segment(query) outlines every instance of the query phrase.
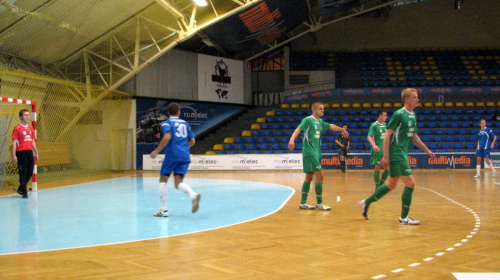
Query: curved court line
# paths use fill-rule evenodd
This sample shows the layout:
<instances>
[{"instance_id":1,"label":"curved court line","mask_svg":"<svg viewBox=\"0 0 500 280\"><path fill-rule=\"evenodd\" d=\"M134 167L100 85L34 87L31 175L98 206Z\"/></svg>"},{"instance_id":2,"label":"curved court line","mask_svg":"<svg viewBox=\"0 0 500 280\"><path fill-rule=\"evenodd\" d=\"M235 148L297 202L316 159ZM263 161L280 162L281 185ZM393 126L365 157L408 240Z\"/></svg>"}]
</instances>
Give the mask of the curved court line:
<instances>
[{"instance_id":1,"label":"curved court line","mask_svg":"<svg viewBox=\"0 0 500 280\"><path fill-rule=\"evenodd\" d=\"M435 260L435 257L439 257L443 256L448 252L452 252L456 248L461 247L465 243L475 236L479 230L481 224L479 215L472 209L434 190L424 187L420 187L416 186L416 187L433 193L447 200L464 208L472 214L476 220L475 225L472 231L465 238L444 250L445 252L439 252L422 260L422 263L418 262L412 263L407 266L410 267L416 267L428 262ZM387 275L382 274L371 277L371 279L381 279L389 276ZM406 270L403 268L398 268L391 271L394 275Z\"/></svg>"},{"instance_id":2,"label":"curved court line","mask_svg":"<svg viewBox=\"0 0 500 280\"><path fill-rule=\"evenodd\" d=\"M277 187L284 188L290 192L284 199L280 200L281 204L272 205L274 210L254 217L218 226L205 228L200 230L183 232L179 233L157 236L149 238L140 238L131 240L93 244L80 246L72 246L50 249L34 250L30 250L19 252L0 253L0 255L4 255L28 253L52 251L102 246L113 245L125 243L144 241L183 235L201 232L223 228L240 224L263 218L273 214L282 209L294 194L295 190L293 188L283 185L270 183L236 180L212 179L203 180L203 179L191 178L193 179L186 179L185 182L190 183L198 181L200 185L204 181L210 182L208 184L204 184L202 188L208 188L222 185L219 183L232 184L238 187L245 187L245 183L257 188L261 187ZM120 177L122 178L109 179L96 181L89 183L77 184L64 187L64 189L75 187L82 187L82 185L91 184L98 182L105 183L108 181L113 180L126 178L135 180L140 179L154 180L153 188L155 189L154 204L148 206L158 205L157 186L157 178ZM153 210L150 214L148 211L148 219L157 220L160 222L164 219L166 221L172 217L164 218L152 217ZM170 190L174 188L170 181L169 184L169 195L176 192L181 193L179 190ZM63 187L62 187L43 190L39 190L39 192L49 192L63 189ZM35 193L31 193L29 200L22 200L29 202L38 195ZM202 207L207 207L206 205L210 203L210 201L202 201ZM200 188L195 183L194 188ZM7 196L17 200L17 197L13 198L12 196ZM169 207L171 204L169 200ZM154 210L154 207L150 208Z\"/></svg>"}]
</instances>

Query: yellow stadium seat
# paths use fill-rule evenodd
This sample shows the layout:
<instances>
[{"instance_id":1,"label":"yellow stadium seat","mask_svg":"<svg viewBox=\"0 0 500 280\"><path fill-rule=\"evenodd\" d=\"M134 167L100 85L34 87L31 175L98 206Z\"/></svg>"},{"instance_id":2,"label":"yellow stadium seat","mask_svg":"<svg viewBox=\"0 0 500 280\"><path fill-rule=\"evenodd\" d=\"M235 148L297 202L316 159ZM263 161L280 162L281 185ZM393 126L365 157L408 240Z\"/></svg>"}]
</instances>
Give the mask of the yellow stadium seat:
<instances>
[{"instance_id":1,"label":"yellow stadium seat","mask_svg":"<svg viewBox=\"0 0 500 280\"><path fill-rule=\"evenodd\" d=\"M434 105L434 107L444 107L444 103L442 102L435 102Z\"/></svg>"},{"instance_id":2,"label":"yellow stadium seat","mask_svg":"<svg viewBox=\"0 0 500 280\"><path fill-rule=\"evenodd\" d=\"M371 107L376 108L381 108L382 106L382 104L380 103L373 103L373 106Z\"/></svg>"},{"instance_id":3,"label":"yellow stadium seat","mask_svg":"<svg viewBox=\"0 0 500 280\"><path fill-rule=\"evenodd\" d=\"M465 107L465 106L464 102L455 102L455 107Z\"/></svg>"},{"instance_id":4,"label":"yellow stadium seat","mask_svg":"<svg viewBox=\"0 0 500 280\"><path fill-rule=\"evenodd\" d=\"M256 122L259 123L265 123L266 121L266 119L264 118L257 118Z\"/></svg>"},{"instance_id":5,"label":"yellow stadium seat","mask_svg":"<svg viewBox=\"0 0 500 280\"><path fill-rule=\"evenodd\" d=\"M337 109L341 107L340 104L341 103L332 103L331 106L331 108Z\"/></svg>"},{"instance_id":6,"label":"yellow stadium seat","mask_svg":"<svg viewBox=\"0 0 500 280\"><path fill-rule=\"evenodd\" d=\"M257 130L261 129L260 125L258 124L252 124L251 127L252 130Z\"/></svg>"},{"instance_id":7,"label":"yellow stadium seat","mask_svg":"<svg viewBox=\"0 0 500 280\"><path fill-rule=\"evenodd\" d=\"M433 103L431 102L426 102L424 103L424 107L430 108L428 107L433 107Z\"/></svg>"},{"instance_id":8,"label":"yellow stadium seat","mask_svg":"<svg viewBox=\"0 0 500 280\"><path fill-rule=\"evenodd\" d=\"M495 107L495 105L496 107L495 102L489 101L490 102L486 102L486 106L489 107Z\"/></svg>"},{"instance_id":9,"label":"yellow stadium seat","mask_svg":"<svg viewBox=\"0 0 500 280\"><path fill-rule=\"evenodd\" d=\"M286 104L281 104L281 109L289 109L290 108L290 104L284 103Z\"/></svg>"},{"instance_id":10,"label":"yellow stadium seat","mask_svg":"<svg viewBox=\"0 0 500 280\"><path fill-rule=\"evenodd\" d=\"M266 116L275 116L275 111L267 111L266 114Z\"/></svg>"},{"instance_id":11,"label":"yellow stadium seat","mask_svg":"<svg viewBox=\"0 0 500 280\"><path fill-rule=\"evenodd\" d=\"M342 103L341 107L344 108L351 108L351 104L347 103Z\"/></svg>"},{"instance_id":12,"label":"yellow stadium seat","mask_svg":"<svg viewBox=\"0 0 500 280\"><path fill-rule=\"evenodd\" d=\"M395 108L399 108L403 107L402 103L398 102L397 102L393 104L394 109Z\"/></svg>"},{"instance_id":13,"label":"yellow stadium seat","mask_svg":"<svg viewBox=\"0 0 500 280\"><path fill-rule=\"evenodd\" d=\"M363 103L362 106L364 108L371 108L372 107L371 103Z\"/></svg>"},{"instance_id":14,"label":"yellow stadium seat","mask_svg":"<svg viewBox=\"0 0 500 280\"><path fill-rule=\"evenodd\" d=\"M383 103L382 107L383 105L383 108L391 108L392 107L392 103L388 102L384 102L386 103Z\"/></svg>"},{"instance_id":15,"label":"yellow stadium seat","mask_svg":"<svg viewBox=\"0 0 500 280\"><path fill-rule=\"evenodd\" d=\"M444 105L446 107L454 107L454 103L452 102L445 102Z\"/></svg>"},{"instance_id":16,"label":"yellow stadium seat","mask_svg":"<svg viewBox=\"0 0 500 280\"><path fill-rule=\"evenodd\" d=\"M485 107L485 103L483 102L476 102L476 107Z\"/></svg>"},{"instance_id":17,"label":"yellow stadium seat","mask_svg":"<svg viewBox=\"0 0 500 280\"><path fill-rule=\"evenodd\" d=\"M353 103L352 106L352 108L361 108L361 104L359 103Z\"/></svg>"},{"instance_id":18,"label":"yellow stadium seat","mask_svg":"<svg viewBox=\"0 0 500 280\"><path fill-rule=\"evenodd\" d=\"M417 105L418 108L422 108L423 106L423 105L420 101Z\"/></svg>"},{"instance_id":19,"label":"yellow stadium seat","mask_svg":"<svg viewBox=\"0 0 500 280\"><path fill-rule=\"evenodd\" d=\"M222 143L227 144L233 144L234 142L234 138L230 137L226 138L224 138L224 142Z\"/></svg>"},{"instance_id":20,"label":"yellow stadium seat","mask_svg":"<svg viewBox=\"0 0 500 280\"><path fill-rule=\"evenodd\" d=\"M253 134L250 133L252 132L248 130L244 130L243 132L242 130L241 136L245 137L249 137Z\"/></svg>"},{"instance_id":21,"label":"yellow stadium seat","mask_svg":"<svg viewBox=\"0 0 500 280\"><path fill-rule=\"evenodd\" d=\"M500 101L497 101L496 104L497 107L500 107Z\"/></svg>"},{"instance_id":22,"label":"yellow stadium seat","mask_svg":"<svg viewBox=\"0 0 500 280\"><path fill-rule=\"evenodd\" d=\"M292 103L294 104L291 104L290 108L295 109L299 109L300 108L300 104L296 103Z\"/></svg>"},{"instance_id":23,"label":"yellow stadium seat","mask_svg":"<svg viewBox=\"0 0 500 280\"><path fill-rule=\"evenodd\" d=\"M473 102L466 102L465 105L467 107L475 107L475 103Z\"/></svg>"},{"instance_id":24,"label":"yellow stadium seat","mask_svg":"<svg viewBox=\"0 0 500 280\"><path fill-rule=\"evenodd\" d=\"M324 103L323 105L325 109L327 109L331 108L330 104L328 103Z\"/></svg>"},{"instance_id":25,"label":"yellow stadium seat","mask_svg":"<svg viewBox=\"0 0 500 280\"><path fill-rule=\"evenodd\" d=\"M303 109L309 109L310 108L310 104L308 103L304 103L299 106Z\"/></svg>"},{"instance_id":26,"label":"yellow stadium seat","mask_svg":"<svg viewBox=\"0 0 500 280\"><path fill-rule=\"evenodd\" d=\"M208 151L204 154L209 155L215 155L216 154L215 151Z\"/></svg>"},{"instance_id":27,"label":"yellow stadium seat","mask_svg":"<svg viewBox=\"0 0 500 280\"><path fill-rule=\"evenodd\" d=\"M213 146L213 150L216 151L222 151L224 147L223 146L222 144L217 144Z\"/></svg>"}]
</instances>

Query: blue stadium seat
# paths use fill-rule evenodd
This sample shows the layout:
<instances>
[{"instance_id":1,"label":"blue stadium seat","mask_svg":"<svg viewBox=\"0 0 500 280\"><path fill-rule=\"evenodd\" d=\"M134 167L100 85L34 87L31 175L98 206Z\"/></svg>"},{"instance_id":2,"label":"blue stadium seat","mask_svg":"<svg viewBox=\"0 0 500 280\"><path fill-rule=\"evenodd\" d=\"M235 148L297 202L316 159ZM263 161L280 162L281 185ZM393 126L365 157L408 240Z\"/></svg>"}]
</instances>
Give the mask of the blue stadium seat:
<instances>
[{"instance_id":1,"label":"blue stadium seat","mask_svg":"<svg viewBox=\"0 0 500 280\"><path fill-rule=\"evenodd\" d=\"M338 117L332 117L331 119L331 123L338 123L340 120L340 118Z\"/></svg>"},{"instance_id":2,"label":"blue stadium seat","mask_svg":"<svg viewBox=\"0 0 500 280\"><path fill-rule=\"evenodd\" d=\"M468 133L472 135L476 135L478 134L480 129L478 128L470 128L468 132L470 132ZM459 134L461 134L460 131Z\"/></svg>"},{"instance_id":3,"label":"blue stadium seat","mask_svg":"<svg viewBox=\"0 0 500 280\"><path fill-rule=\"evenodd\" d=\"M444 114L449 115L453 114L453 110L450 109L447 109L443 110L443 112ZM453 116L450 116L450 120L451 118Z\"/></svg>"},{"instance_id":4,"label":"blue stadium seat","mask_svg":"<svg viewBox=\"0 0 500 280\"><path fill-rule=\"evenodd\" d=\"M281 143L289 143L290 137L282 137L280 140Z\"/></svg>"},{"instance_id":5,"label":"blue stadium seat","mask_svg":"<svg viewBox=\"0 0 500 280\"><path fill-rule=\"evenodd\" d=\"M245 150L247 151L241 151L241 154L251 154L251 151Z\"/></svg>"},{"instance_id":6,"label":"blue stadium seat","mask_svg":"<svg viewBox=\"0 0 500 280\"><path fill-rule=\"evenodd\" d=\"M422 133L424 134L422 135L432 135L433 134L431 129L424 129Z\"/></svg>"},{"instance_id":7,"label":"blue stadium seat","mask_svg":"<svg viewBox=\"0 0 500 280\"><path fill-rule=\"evenodd\" d=\"M304 111L298 111L297 114L297 116L305 116L308 114Z\"/></svg>"},{"instance_id":8,"label":"blue stadium seat","mask_svg":"<svg viewBox=\"0 0 500 280\"><path fill-rule=\"evenodd\" d=\"M467 143L466 142L465 147L466 149L470 149L475 150L476 148L476 143L469 143L471 142Z\"/></svg>"},{"instance_id":9,"label":"blue stadium seat","mask_svg":"<svg viewBox=\"0 0 500 280\"><path fill-rule=\"evenodd\" d=\"M271 129L271 125L267 123L264 123L260 125L260 129L264 130Z\"/></svg>"},{"instance_id":10,"label":"blue stadium seat","mask_svg":"<svg viewBox=\"0 0 500 280\"><path fill-rule=\"evenodd\" d=\"M462 143L456 142L458 143L453 143L453 149L464 149L464 145Z\"/></svg>"},{"instance_id":11,"label":"blue stadium seat","mask_svg":"<svg viewBox=\"0 0 500 280\"><path fill-rule=\"evenodd\" d=\"M291 124L286 123L286 124L283 125L283 129L288 130L290 130L294 128L295 127Z\"/></svg>"},{"instance_id":12,"label":"blue stadium seat","mask_svg":"<svg viewBox=\"0 0 500 280\"><path fill-rule=\"evenodd\" d=\"M425 135L421 137L421 140L424 142L430 142L431 140L430 136Z\"/></svg>"},{"instance_id":13,"label":"blue stadium seat","mask_svg":"<svg viewBox=\"0 0 500 280\"><path fill-rule=\"evenodd\" d=\"M296 115L296 111L294 110L291 110L287 111L286 115L289 116L295 116Z\"/></svg>"},{"instance_id":14,"label":"blue stadium seat","mask_svg":"<svg viewBox=\"0 0 500 280\"><path fill-rule=\"evenodd\" d=\"M272 137L268 139L269 143L279 143L279 139L276 137Z\"/></svg>"},{"instance_id":15,"label":"blue stadium seat","mask_svg":"<svg viewBox=\"0 0 500 280\"><path fill-rule=\"evenodd\" d=\"M425 128L426 127L426 123L424 122L418 122L417 125L418 128Z\"/></svg>"},{"instance_id":16,"label":"blue stadium seat","mask_svg":"<svg viewBox=\"0 0 500 280\"><path fill-rule=\"evenodd\" d=\"M433 139L434 142L443 142L443 137L438 135L439 136L434 136Z\"/></svg>"},{"instance_id":17,"label":"blue stadium seat","mask_svg":"<svg viewBox=\"0 0 500 280\"><path fill-rule=\"evenodd\" d=\"M282 150L289 150L287 142L286 144L282 144Z\"/></svg>"},{"instance_id":18,"label":"blue stadium seat","mask_svg":"<svg viewBox=\"0 0 500 280\"><path fill-rule=\"evenodd\" d=\"M267 144L263 144L259 146L260 151L261 150L264 151L270 150L270 146Z\"/></svg>"},{"instance_id":19,"label":"blue stadium seat","mask_svg":"<svg viewBox=\"0 0 500 280\"><path fill-rule=\"evenodd\" d=\"M321 145L321 150L329 150L330 148L329 144L325 143L324 143L322 144Z\"/></svg>"},{"instance_id":20,"label":"blue stadium seat","mask_svg":"<svg viewBox=\"0 0 500 280\"><path fill-rule=\"evenodd\" d=\"M290 152L287 150L279 150L278 153L281 154L285 154Z\"/></svg>"},{"instance_id":21,"label":"blue stadium seat","mask_svg":"<svg viewBox=\"0 0 500 280\"><path fill-rule=\"evenodd\" d=\"M253 137L247 137L246 139L246 143L257 143L257 139Z\"/></svg>"},{"instance_id":22,"label":"blue stadium seat","mask_svg":"<svg viewBox=\"0 0 500 280\"><path fill-rule=\"evenodd\" d=\"M450 143L445 142L441 144L441 149L451 149L451 147Z\"/></svg>"},{"instance_id":23,"label":"blue stadium seat","mask_svg":"<svg viewBox=\"0 0 500 280\"><path fill-rule=\"evenodd\" d=\"M335 143L336 138L334 136L331 136L327 137L327 138L326 142L333 143Z\"/></svg>"},{"instance_id":24,"label":"blue stadium seat","mask_svg":"<svg viewBox=\"0 0 500 280\"><path fill-rule=\"evenodd\" d=\"M359 143L355 145L357 151L358 150L366 150L366 148L365 144L361 143Z\"/></svg>"},{"instance_id":25,"label":"blue stadium seat","mask_svg":"<svg viewBox=\"0 0 500 280\"><path fill-rule=\"evenodd\" d=\"M474 121L479 122L479 121L481 118L482 117L478 115L474 115L471 117L472 121ZM487 120L491 119L491 116L484 116L484 119Z\"/></svg>"},{"instance_id":26,"label":"blue stadium seat","mask_svg":"<svg viewBox=\"0 0 500 280\"><path fill-rule=\"evenodd\" d=\"M455 129L447 129L446 132L447 135L455 135L456 133Z\"/></svg>"},{"instance_id":27,"label":"blue stadium seat","mask_svg":"<svg viewBox=\"0 0 500 280\"><path fill-rule=\"evenodd\" d=\"M360 142L361 141L360 137L354 136L355 137L351 137L351 142Z\"/></svg>"},{"instance_id":28,"label":"blue stadium seat","mask_svg":"<svg viewBox=\"0 0 500 280\"><path fill-rule=\"evenodd\" d=\"M257 142L262 144L263 143L267 143L268 141L269 140L265 137L259 137L257 140Z\"/></svg>"},{"instance_id":29,"label":"blue stadium seat","mask_svg":"<svg viewBox=\"0 0 500 280\"><path fill-rule=\"evenodd\" d=\"M465 129L460 129L456 132L460 135L466 135L467 134L467 130Z\"/></svg>"},{"instance_id":30,"label":"blue stadium seat","mask_svg":"<svg viewBox=\"0 0 500 280\"><path fill-rule=\"evenodd\" d=\"M234 139L234 143L236 144L245 143L245 138L241 137L238 137Z\"/></svg>"},{"instance_id":31,"label":"blue stadium seat","mask_svg":"<svg viewBox=\"0 0 500 280\"><path fill-rule=\"evenodd\" d=\"M296 145L295 149L300 151L301 149L302 151L302 144L296 144Z\"/></svg>"},{"instance_id":32,"label":"blue stadium seat","mask_svg":"<svg viewBox=\"0 0 500 280\"><path fill-rule=\"evenodd\" d=\"M363 135L363 131L359 130L355 130L354 133L354 135L358 136L362 136Z\"/></svg>"},{"instance_id":33,"label":"blue stadium seat","mask_svg":"<svg viewBox=\"0 0 500 280\"><path fill-rule=\"evenodd\" d=\"M468 128L472 127L472 123L470 122L464 121L462 122L461 123L461 127Z\"/></svg>"},{"instance_id":34,"label":"blue stadium seat","mask_svg":"<svg viewBox=\"0 0 500 280\"><path fill-rule=\"evenodd\" d=\"M258 130L253 130L252 132L252 136L254 137L258 137L262 136L262 131Z\"/></svg>"},{"instance_id":35,"label":"blue stadium seat","mask_svg":"<svg viewBox=\"0 0 500 280\"><path fill-rule=\"evenodd\" d=\"M274 136L274 131L270 130L265 130L263 134L263 135L267 137Z\"/></svg>"},{"instance_id":36,"label":"blue stadium seat","mask_svg":"<svg viewBox=\"0 0 500 280\"><path fill-rule=\"evenodd\" d=\"M455 128L457 128L461 125L457 122L451 122L450 125L450 127Z\"/></svg>"},{"instance_id":37,"label":"blue stadium seat","mask_svg":"<svg viewBox=\"0 0 500 280\"><path fill-rule=\"evenodd\" d=\"M437 121L437 117L435 116L431 116L427 119L432 122L436 122Z\"/></svg>"},{"instance_id":38,"label":"blue stadium seat","mask_svg":"<svg viewBox=\"0 0 500 280\"><path fill-rule=\"evenodd\" d=\"M437 123L433 122L428 122L428 127L431 128L436 128L437 127Z\"/></svg>"},{"instance_id":39,"label":"blue stadium seat","mask_svg":"<svg viewBox=\"0 0 500 280\"><path fill-rule=\"evenodd\" d=\"M427 117L425 116L418 116L417 119L418 122L423 122L427 121Z\"/></svg>"},{"instance_id":40,"label":"blue stadium seat","mask_svg":"<svg viewBox=\"0 0 500 280\"><path fill-rule=\"evenodd\" d=\"M360 128L365 129L370 128L368 127L372 124L369 122L365 122L361 124Z\"/></svg>"},{"instance_id":41,"label":"blue stadium seat","mask_svg":"<svg viewBox=\"0 0 500 280\"><path fill-rule=\"evenodd\" d=\"M282 111L276 111L275 116L279 116L280 117L285 115L286 114Z\"/></svg>"},{"instance_id":42,"label":"blue stadium seat","mask_svg":"<svg viewBox=\"0 0 500 280\"><path fill-rule=\"evenodd\" d=\"M460 118L461 121L470 121L470 117L467 115L462 115Z\"/></svg>"},{"instance_id":43,"label":"blue stadium seat","mask_svg":"<svg viewBox=\"0 0 500 280\"><path fill-rule=\"evenodd\" d=\"M342 125L345 124L352 122L351 121L350 117L344 116L346 117L342 117L342 119L341 119L343 123Z\"/></svg>"},{"instance_id":44,"label":"blue stadium seat","mask_svg":"<svg viewBox=\"0 0 500 280\"><path fill-rule=\"evenodd\" d=\"M374 120L370 117L364 117L363 120L363 122L367 122L371 124Z\"/></svg>"},{"instance_id":45,"label":"blue stadium seat","mask_svg":"<svg viewBox=\"0 0 500 280\"><path fill-rule=\"evenodd\" d=\"M229 154L238 154L241 152L234 150L232 151L230 151Z\"/></svg>"},{"instance_id":46,"label":"blue stadium seat","mask_svg":"<svg viewBox=\"0 0 500 280\"><path fill-rule=\"evenodd\" d=\"M445 141L448 142L455 142L455 137L451 135L449 135L445 137Z\"/></svg>"},{"instance_id":47,"label":"blue stadium seat","mask_svg":"<svg viewBox=\"0 0 500 280\"><path fill-rule=\"evenodd\" d=\"M273 117L267 117L266 119L266 123L272 123L276 122L276 119Z\"/></svg>"},{"instance_id":48,"label":"blue stadium seat","mask_svg":"<svg viewBox=\"0 0 500 280\"><path fill-rule=\"evenodd\" d=\"M344 116L347 115L347 111L345 110L340 110L339 113L340 116Z\"/></svg>"},{"instance_id":49,"label":"blue stadium seat","mask_svg":"<svg viewBox=\"0 0 500 280\"><path fill-rule=\"evenodd\" d=\"M296 137L294 141L296 143L302 143L302 137Z\"/></svg>"},{"instance_id":50,"label":"blue stadium seat","mask_svg":"<svg viewBox=\"0 0 500 280\"><path fill-rule=\"evenodd\" d=\"M431 115L432 113L433 112L429 109L425 109L421 112L425 115Z\"/></svg>"},{"instance_id":51,"label":"blue stadium seat","mask_svg":"<svg viewBox=\"0 0 500 280\"><path fill-rule=\"evenodd\" d=\"M263 154L263 151L258 150L256 150L252 152L254 153L252 154Z\"/></svg>"},{"instance_id":52,"label":"blue stadium seat","mask_svg":"<svg viewBox=\"0 0 500 280\"><path fill-rule=\"evenodd\" d=\"M216 151L216 154L227 154L227 152L223 150L224 151Z\"/></svg>"},{"instance_id":53,"label":"blue stadium seat","mask_svg":"<svg viewBox=\"0 0 500 280\"><path fill-rule=\"evenodd\" d=\"M432 150L436 150L438 149L438 145L435 143L429 143L428 146L428 148Z\"/></svg>"},{"instance_id":54,"label":"blue stadium seat","mask_svg":"<svg viewBox=\"0 0 500 280\"><path fill-rule=\"evenodd\" d=\"M288 117L288 122L291 123L297 123L298 121L298 119L294 117L290 117L289 119Z\"/></svg>"},{"instance_id":55,"label":"blue stadium seat","mask_svg":"<svg viewBox=\"0 0 500 280\"><path fill-rule=\"evenodd\" d=\"M448 127L448 123L444 122L439 122L439 125L437 125L441 128L447 128Z\"/></svg>"},{"instance_id":56,"label":"blue stadium seat","mask_svg":"<svg viewBox=\"0 0 500 280\"><path fill-rule=\"evenodd\" d=\"M283 128L281 124L277 123L276 123L272 125L272 129L277 130L279 130Z\"/></svg>"},{"instance_id":57,"label":"blue stadium seat","mask_svg":"<svg viewBox=\"0 0 500 280\"><path fill-rule=\"evenodd\" d=\"M356 117L353 117L352 121L355 122L361 122L362 120L362 118L358 116L354 116ZM349 125L352 126L352 125L353 124Z\"/></svg>"},{"instance_id":58,"label":"blue stadium seat","mask_svg":"<svg viewBox=\"0 0 500 280\"><path fill-rule=\"evenodd\" d=\"M352 123L348 124L348 127L351 129L357 129L358 128L358 124L356 123Z\"/></svg>"},{"instance_id":59,"label":"blue stadium seat","mask_svg":"<svg viewBox=\"0 0 500 280\"><path fill-rule=\"evenodd\" d=\"M457 141L460 142L464 143L467 142L467 137L462 135L458 135L460 136L457 136Z\"/></svg>"},{"instance_id":60,"label":"blue stadium seat","mask_svg":"<svg viewBox=\"0 0 500 280\"><path fill-rule=\"evenodd\" d=\"M247 150L247 148L245 144L240 144L236 146L236 150L239 151L243 151Z\"/></svg>"},{"instance_id":61,"label":"blue stadium seat","mask_svg":"<svg viewBox=\"0 0 500 280\"><path fill-rule=\"evenodd\" d=\"M443 129L436 129L434 133L434 134L439 135L443 135L444 133Z\"/></svg>"},{"instance_id":62,"label":"blue stadium seat","mask_svg":"<svg viewBox=\"0 0 500 280\"><path fill-rule=\"evenodd\" d=\"M453 116L450 116L450 121L455 121L455 122L460 120L459 116L455 115L451 115Z\"/></svg>"},{"instance_id":63,"label":"blue stadium seat","mask_svg":"<svg viewBox=\"0 0 500 280\"><path fill-rule=\"evenodd\" d=\"M283 117L278 117L276 121L279 123L286 123L287 122L287 118Z\"/></svg>"},{"instance_id":64,"label":"blue stadium seat","mask_svg":"<svg viewBox=\"0 0 500 280\"><path fill-rule=\"evenodd\" d=\"M224 146L224 150L229 151L235 150L235 148L234 144L225 144Z\"/></svg>"},{"instance_id":65,"label":"blue stadium seat","mask_svg":"<svg viewBox=\"0 0 500 280\"><path fill-rule=\"evenodd\" d=\"M326 116L324 116L320 118L325 122L329 122L328 123L330 122L330 118Z\"/></svg>"},{"instance_id":66,"label":"blue stadium seat","mask_svg":"<svg viewBox=\"0 0 500 280\"><path fill-rule=\"evenodd\" d=\"M279 144L273 144L271 147L272 150L281 150L282 148L283 147Z\"/></svg>"},{"instance_id":67,"label":"blue stadium seat","mask_svg":"<svg viewBox=\"0 0 500 280\"><path fill-rule=\"evenodd\" d=\"M279 136L280 137L285 135L285 132L282 130L278 130L275 132L275 136Z\"/></svg>"}]
</instances>

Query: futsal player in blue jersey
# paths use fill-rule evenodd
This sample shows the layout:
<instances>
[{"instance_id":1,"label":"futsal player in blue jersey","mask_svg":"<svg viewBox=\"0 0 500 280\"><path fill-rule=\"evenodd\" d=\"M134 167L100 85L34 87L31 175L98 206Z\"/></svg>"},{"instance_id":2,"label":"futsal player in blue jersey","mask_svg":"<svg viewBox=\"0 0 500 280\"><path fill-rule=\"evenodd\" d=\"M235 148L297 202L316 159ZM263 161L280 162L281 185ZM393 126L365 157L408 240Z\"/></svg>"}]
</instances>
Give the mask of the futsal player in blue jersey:
<instances>
[{"instance_id":1,"label":"futsal player in blue jersey","mask_svg":"<svg viewBox=\"0 0 500 280\"><path fill-rule=\"evenodd\" d=\"M178 103L172 102L168 106L169 119L165 120L161 125L161 129L163 136L157 148L149 155L154 158L165 148L165 157L161 167L160 174L159 192L161 204L161 208L153 215L157 217L168 217L167 200L167 180L172 172L174 175L174 183L175 187L187 194L191 198L192 206L192 213L198 211L201 194L194 192L190 186L183 182L183 178L187 172L190 162L190 157L189 148L195 144L195 138L190 126L187 122L179 118L182 109Z\"/></svg>"},{"instance_id":2,"label":"futsal player in blue jersey","mask_svg":"<svg viewBox=\"0 0 500 280\"><path fill-rule=\"evenodd\" d=\"M495 142L497 137L494 132L491 128L486 127L486 120L482 119L480 121L480 125L481 131L480 129L479 135L476 154L477 158L477 163L476 168L477 172L474 178L479 178L481 169L482 158L484 158L486 162L490 167L492 172L491 176L494 177L496 172L490 160L490 152L494 147Z\"/></svg>"}]
</instances>

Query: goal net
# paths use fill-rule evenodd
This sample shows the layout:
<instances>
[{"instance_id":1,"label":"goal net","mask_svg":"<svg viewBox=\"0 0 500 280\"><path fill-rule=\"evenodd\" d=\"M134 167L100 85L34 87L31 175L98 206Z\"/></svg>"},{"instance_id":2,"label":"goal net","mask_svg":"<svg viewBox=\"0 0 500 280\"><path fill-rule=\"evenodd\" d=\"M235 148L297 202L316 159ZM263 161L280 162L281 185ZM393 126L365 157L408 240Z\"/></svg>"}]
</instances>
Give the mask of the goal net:
<instances>
[{"instance_id":1,"label":"goal net","mask_svg":"<svg viewBox=\"0 0 500 280\"><path fill-rule=\"evenodd\" d=\"M133 151L127 143L132 143L135 128L131 120L132 96L123 92L117 91L111 92L105 88L92 86L21 71L4 70L0 69L0 96L21 100L36 100L37 142L39 157L37 164L37 175L39 184L50 180L70 179L69 185L76 178L102 174L127 169L127 163L133 162ZM17 166L11 161L12 134L13 128L20 123L18 114L21 109L33 110L30 105L5 102L0 102L0 121L1 133L0 138L1 152L0 173L3 190L18 187Z\"/></svg>"}]
</instances>

